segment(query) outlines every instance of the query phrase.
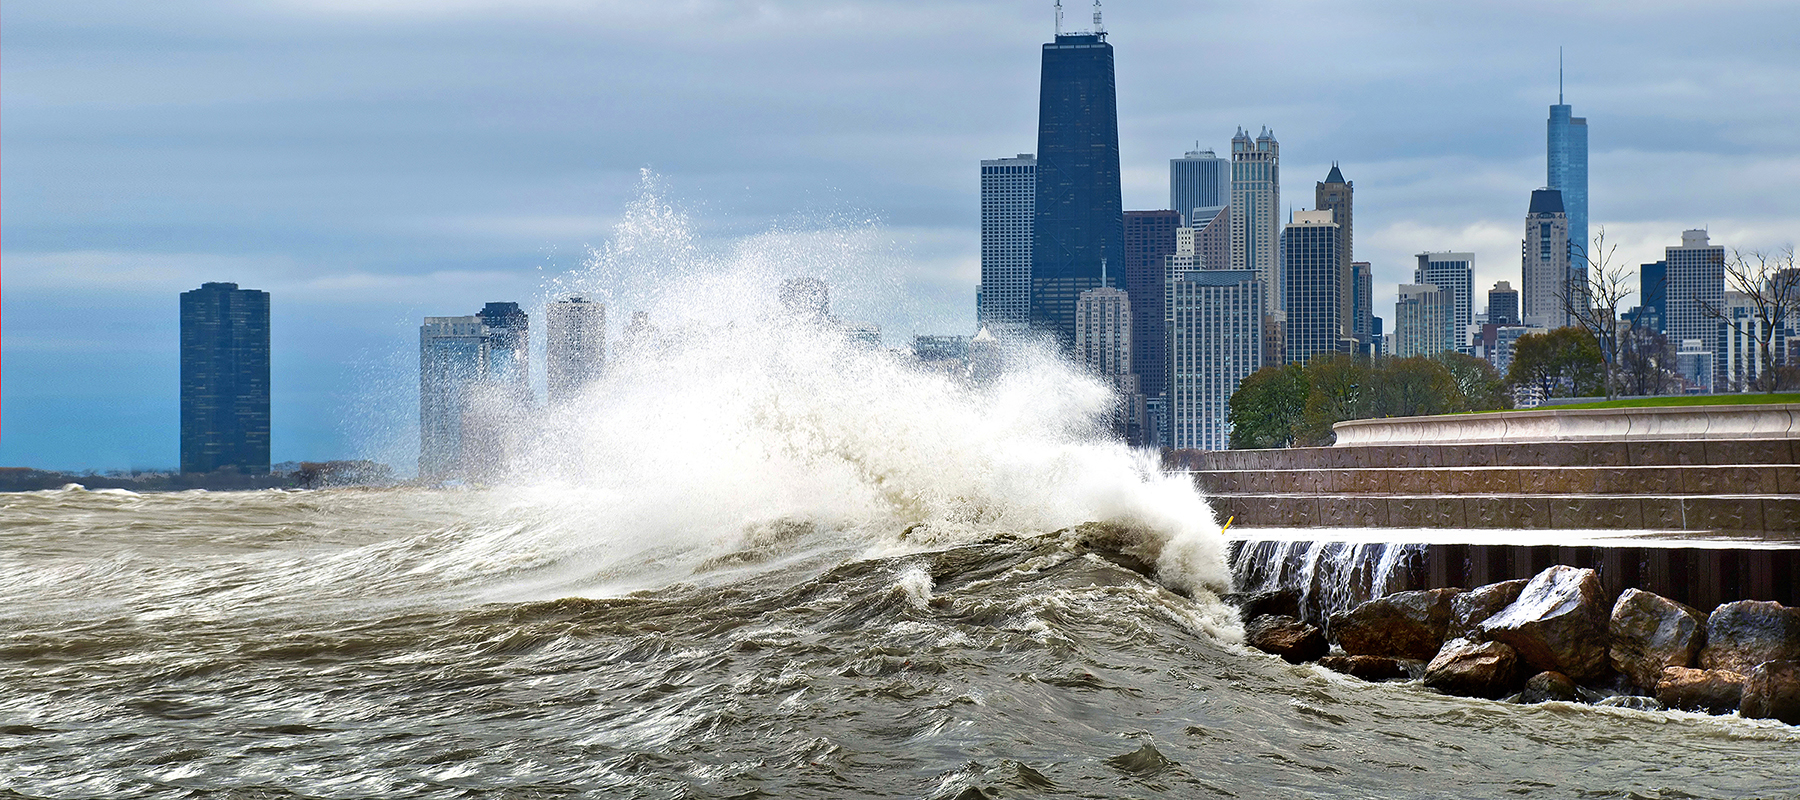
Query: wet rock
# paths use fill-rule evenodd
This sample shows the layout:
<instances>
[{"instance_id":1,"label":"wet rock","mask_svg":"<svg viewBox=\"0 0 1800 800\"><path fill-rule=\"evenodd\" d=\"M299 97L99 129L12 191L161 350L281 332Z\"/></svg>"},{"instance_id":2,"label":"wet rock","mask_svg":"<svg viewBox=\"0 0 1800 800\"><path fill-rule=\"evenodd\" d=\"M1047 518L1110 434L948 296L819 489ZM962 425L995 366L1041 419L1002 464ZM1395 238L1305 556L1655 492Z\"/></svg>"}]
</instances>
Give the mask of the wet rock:
<instances>
[{"instance_id":1,"label":"wet rock","mask_svg":"<svg viewBox=\"0 0 1800 800\"><path fill-rule=\"evenodd\" d=\"M1595 706L1625 708L1642 711L1660 711L1665 709L1664 705L1654 698L1634 695L1618 695L1599 700L1594 703Z\"/></svg>"},{"instance_id":2,"label":"wet rock","mask_svg":"<svg viewBox=\"0 0 1800 800\"><path fill-rule=\"evenodd\" d=\"M1400 592L1365 602L1349 611L1331 615L1329 628L1346 654L1421 659L1433 658L1444 641L1451 617L1453 599L1461 591L1456 589L1436 589L1432 590Z\"/></svg>"},{"instance_id":3,"label":"wet rock","mask_svg":"<svg viewBox=\"0 0 1800 800\"><path fill-rule=\"evenodd\" d=\"M1423 680L1427 686L1449 694L1497 699L1511 693L1516 684L1518 657L1512 646L1499 642L1475 642L1464 639L1456 639L1446 643L1425 669Z\"/></svg>"},{"instance_id":4,"label":"wet rock","mask_svg":"<svg viewBox=\"0 0 1800 800\"><path fill-rule=\"evenodd\" d=\"M1323 633L1315 626L1303 623L1293 617L1284 615L1262 615L1252 620L1246 627L1246 642L1253 647L1278 656L1291 663L1299 663L1316 660L1329 653L1329 645Z\"/></svg>"},{"instance_id":5,"label":"wet rock","mask_svg":"<svg viewBox=\"0 0 1800 800\"><path fill-rule=\"evenodd\" d=\"M1756 667L1746 676L1740 710L1741 717L1757 719L1777 719L1791 725L1800 725L1800 663L1784 660L1766 662Z\"/></svg>"},{"instance_id":6,"label":"wet rock","mask_svg":"<svg viewBox=\"0 0 1800 800\"><path fill-rule=\"evenodd\" d=\"M1537 674L1528 679L1520 697L1520 702L1526 704L1535 704L1553 701L1562 701L1569 702L1577 699L1577 687L1573 680L1560 672L1546 671Z\"/></svg>"},{"instance_id":7,"label":"wet rock","mask_svg":"<svg viewBox=\"0 0 1800 800\"><path fill-rule=\"evenodd\" d=\"M1448 636L1470 638L1480 638L1475 634L1480 624L1516 601L1529 579L1517 579L1483 586L1457 594L1452 600L1452 616Z\"/></svg>"},{"instance_id":8,"label":"wet rock","mask_svg":"<svg viewBox=\"0 0 1800 800\"><path fill-rule=\"evenodd\" d=\"M1370 681L1377 681L1404 678L1409 676L1404 664L1399 659L1381 656L1363 655L1351 655L1349 656L1326 656L1318 659L1319 665L1334 671Z\"/></svg>"},{"instance_id":9,"label":"wet rock","mask_svg":"<svg viewBox=\"0 0 1800 800\"><path fill-rule=\"evenodd\" d=\"M1148 776L1153 775L1172 765L1171 761L1162 754L1152 744L1146 743L1133 752L1120 755L1107 759L1106 763L1120 771L1140 776Z\"/></svg>"},{"instance_id":10,"label":"wet rock","mask_svg":"<svg viewBox=\"0 0 1800 800\"><path fill-rule=\"evenodd\" d=\"M1654 688L1660 679L1664 668L1672 666L1689 667L1693 665L1705 639L1707 616L1683 604L1639 589L1627 589L1613 606L1609 623L1610 646L1609 657L1612 666L1639 687Z\"/></svg>"},{"instance_id":11,"label":"wet rock","mask_svg":"<svg viewBox=\"0 0 1800 800\"><path fill-rule=\"evenodd\" d=\"M1300 608L1300 593L1293 589L1279 589L1274 591L1235 593L1226 595L1223 599L1238 608L1242 619L1251 620L1264 615L1279 615L1297 618L1301 617Z\"/></svg>"},{"instance_id":12,"label":"wet rock","mask_svg":"<svg viewBox=\"0 0 1800 800\"><path fill-rule=\"evenodd\" d=\"M1744 677L1738 673L1722 670L1710 670L1679 667L1667 667L1656 687L1656 698L1666 707L1683 710L1704 711L1711 714L1727 714L1740 706L1744 686Z\"/></svg>"},{"instance_id":13,"label":"wet rock","mask_svg":"<svg viewBox=\"0 0 1800 800\"><path fill-rule=\"evenodd\" d=\"M1509 644L1516 650L1521 661L1536 671L1558 671L1582 683L1605 676L1608 666L1608 635L1609 609L1598 575L1592 570L1558 565L1547 569L1530 579L1515 601L1477 626L1484 638Z\"/></svg>"},{"instance_id":14,"label":"wet rock","mask_svg":"<svg viewBox=\"0 0 1800 800\"><path fill-rule=\"evenodd\" d=\"M1727 670L1747 674L1760 663L1777 660L1800 661L1800 608L1789 608L1775 602L1753 601L1740 601L1721 605L1713 610L1707 621L1705 645L1700 654L1699 664L1704 669Z\"/></svg>"}]
</instances>

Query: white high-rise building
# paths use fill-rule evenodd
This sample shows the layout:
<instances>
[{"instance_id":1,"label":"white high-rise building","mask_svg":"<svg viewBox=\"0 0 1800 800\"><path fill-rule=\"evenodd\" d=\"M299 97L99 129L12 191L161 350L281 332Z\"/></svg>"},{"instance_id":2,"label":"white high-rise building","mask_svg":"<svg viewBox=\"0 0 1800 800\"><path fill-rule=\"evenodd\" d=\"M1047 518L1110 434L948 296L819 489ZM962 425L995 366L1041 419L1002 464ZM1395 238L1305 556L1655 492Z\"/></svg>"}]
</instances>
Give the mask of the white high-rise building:
<instances>
[{"instance_id":1,"label":"white high-rise building","mask_svg":"<svg viewBox=\"0 0 1800 800\"><path fill-rule=\"evenodd\" d=\"M1023 330L1029 324L1031 272L1037 185L1036 160L1032 154L1021 154L1016 157L981 161L981 282L978 297L978 324L998 333Z\"/></svg>"},{"instance_id":2,"label":"white high-rise building","mask_svg":"<svg viewBox=\"0 0 1800 800\"><path fill-rule=\"evenodd\" d=\"M1570 286L1569 223L1560 191L1553 189L1533 190L1526 225L1526 235L1522 243L1522 314L1526 324L1553 329L1569 325L1571 321L1567 299L1572 291L1584 294L1585 285Z\"/></svg>"},{"instance_id":3,"label":"white high-rise building","mask_svg":"<svg viewBox=\"0 0 1800 800\"><path fill-rule=\"evenodd\" d=\"M599 378L604 370L606 361L605 305L577 296L549 303L546 316L547 352L546 378L549 403L559 404L575 397L587 386Z\"/></svg>"},{"instance_id":4,"label":"white high-rise building","mask_svg":"<svg viewBox=\"0 0 1800 800\"><path fill-rule=\"evenodd\" d=\"M1169 446L1179 449L1221 450L1229 448L1229 400L1244 379L1263 365L1263 324L1266 288L1258 273L1250 270L1195 270L1171 278L1165 292L1164 314L1169 338Z\"/></svg>"},{"instance_id":5,"label":"white high-rise building","mask_svg":"<svg viewBox=\"0 0 1800 800\"><path fill-rule=\"evenodd\" d=\"M1110 383L1119 399L1112 416L1112 427L1119 435L1135 444L1141 444L1146 422L1146 405L1137 374L1132 371L1132 311L1128 293L1120 289L1101 287L1084 291L1078 296L1075 325L1075 355L1089 371Z\"/></svg>"},{"instance_id":6,"label":"white high-rise building","mask_svg":"<svg viewBox=\"0 0 1800 800\"><path fill-rule=\"evenodd\" d=\"M1467 350L1468 342L1465 332L1473 322L1473 272L1474 254L1469 252L1427 252L1418 254L1415 272L1415 284L1431 284L1450 294L1448 301L1452 309L1452 316L1448 323L1452 329L1452 338L1458 350Z\"/></svg>"},{"instance_id":7,"label":"white high-rise building","mask_svg":"<svg viewBox=\"0 0 1800 800\"><path fill-rule=\"evenodd\" d=\"M1231 162L1217 156L1212 149L1188 151L1183 158L1170 160L1170 209L1178 211L1187 227L1202 227L1212 219L1212 215L1196 214L1196 209L1210 208L1215 209L1229 204L1231 196Z\"/></svg>"},{"instance_id":8,"label":"white high-rise building","mask_svg":"<svg viewBox=\"0 0 1800 800\"><path fill-rule=\"evenodd\" d=\"M1254 141L1240 128L1232 141L1232 194L1229 206L1231 230L1231 270L1254 270L1265 287L1283 286L1279 256L1280 208L1279 183L1279 144L1266 128ZM1268 311L1280 311L1282 300L1279 289L1271 288L1264 293Z\"/></svg>"},{"instance_id":9,"label":"white high-rise building","mask_svg":"<svg viewBox=\"0 0 1800 800\"><path fill-rule=\"evenodd\" d=\"M420 440L419 477L426 480L442 480L461 476L463 461L463 422L470 403L470 393L482 372L487 329L478 316L426 317L420 329Z\"/></svg>"},{"instance_id":10,"label":"white high-rise building","mask_svg":"<svg viewBox=\"0 0 1800 800\"><path fill-rule=\"evenodd\" d=\"M1708 231L1701 229L1683 231L1681 246L1665 248L1666 276L1666 335L1669 342L1684 344L1690 340L1698 340L1702 348L1717 355L1721 348L1719 319L1707 312L1707 307L1723 314L1724 282L1724 247L1710 244ZM1716 357L1706 362L1723 373L1724 358ZM1713 384L1724 382L1710 379L1698 383Z\"/></svg>"},{"instance_id":11,"label":"white high-rise building","mask_svg":"<svg viewBox=\"0 0 1800 800\"><path fill-rule=\"evenodd\" d=\"M1453 328L1446 323L1453 313L1450 293L1433 284L1415 285L1401 284L1396 308L1393 355L1402 358L1421 355L1428 356L1455 349Z\"/></svg>"}]
</instances>

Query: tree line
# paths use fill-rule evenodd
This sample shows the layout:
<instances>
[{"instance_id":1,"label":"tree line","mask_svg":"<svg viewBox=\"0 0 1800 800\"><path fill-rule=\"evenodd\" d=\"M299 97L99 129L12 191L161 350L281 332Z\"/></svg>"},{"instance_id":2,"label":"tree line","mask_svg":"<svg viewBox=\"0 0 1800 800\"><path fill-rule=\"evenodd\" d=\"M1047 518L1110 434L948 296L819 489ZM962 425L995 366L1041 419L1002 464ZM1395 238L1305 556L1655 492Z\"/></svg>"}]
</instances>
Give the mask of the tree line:
<instances>
[{"instance_id":1,"label":"tree line","mask_svg":"<svg viewBox=\"0 0 1800 800\"><path fill-rule=\"evenodd\" d=\"M1327 446L1334 441L1333 425L1346 420L1440 414L1512 408L1512 399L1505 382L1488 362L1462 353L1448 352L1436 355L1401 358L1323 354L1301 364L1266 367L1246 377L1229 400L1230 444L1231 449L1261 449L1294 446Z\"/></svg>"}]
</instances>

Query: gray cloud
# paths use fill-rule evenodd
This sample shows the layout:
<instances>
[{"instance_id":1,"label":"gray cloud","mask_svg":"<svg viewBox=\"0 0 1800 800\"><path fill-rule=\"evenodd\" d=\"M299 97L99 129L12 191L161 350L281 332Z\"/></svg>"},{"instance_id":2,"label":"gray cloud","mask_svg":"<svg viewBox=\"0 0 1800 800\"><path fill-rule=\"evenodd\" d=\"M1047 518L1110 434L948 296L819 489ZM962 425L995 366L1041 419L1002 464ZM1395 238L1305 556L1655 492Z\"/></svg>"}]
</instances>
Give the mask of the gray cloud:
<instances>
[{"instance_id":1,"label":"gray cloud","mask_svg":"<svg viewBox=\"0 0 1800 800\"><path fill-rule=\"evenodd\" d=\"M650 166L704 239L720 244L775 229L797 234L847 224L886 249L870 263L896 266L898 286L838 288L846 307L883 323L893 341L915 330L964 330L971 322L976 265L975 161L1034 149L1038 46L1050 33L1047 2L579 2L575 0L314 0L135 3L103 1L0 6L7 42L0 106L6 269L2 462L101 467L174 463L174 294L205 280L233 280L277 293L277 459L348 455L361 436L335 422L381 369L403 371L419 315L470 312L486 299L529 299L607 238ZM1800 238L1800 142L1796 142L1799 18L1787 3L1558 2L1448 4L1427 2L1202 4L1166 1L1109 3L1105 14L1117 52L1127 207L1156 208L1166 201L1165 162L1195 143L1222 149L1236 126L1272 126L1283 144L1286 203L1310 207L1312 185L1335 160L1358 186L1359 255L1374 261L1387 304L1420 249L1475 249L1483 283L1516 275L1520 223L1529 190L1543 183L1544 114L1555 96L1556 47L1568 47L1568 98L1593 126L1592 219L1616 236L1629 263L1651 259L1685 227L1707 224L1724 244L1766 248ZM1069 2L1070 21L1085 20L1086 6Z\"/></svg>"}]
</instances>

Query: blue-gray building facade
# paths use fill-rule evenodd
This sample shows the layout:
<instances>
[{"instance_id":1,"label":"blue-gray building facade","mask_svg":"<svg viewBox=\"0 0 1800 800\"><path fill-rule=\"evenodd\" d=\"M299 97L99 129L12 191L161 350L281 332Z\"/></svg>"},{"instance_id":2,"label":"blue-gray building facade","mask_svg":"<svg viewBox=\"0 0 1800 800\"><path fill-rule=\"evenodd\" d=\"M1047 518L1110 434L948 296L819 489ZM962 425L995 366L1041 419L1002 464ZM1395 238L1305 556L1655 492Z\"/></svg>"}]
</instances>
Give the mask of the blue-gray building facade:
<instances>
[{"instance_id":1,"label":"blue-gray building facade","mask_svg":"<svg viewBox=\"0 0 1800 800\"><path fill-rule=\"evenodd\" d=\"M235 283L205 283L201 288L180 294L180 465L182 473L210 473L228 469L240 474L265 475L270 472L270 298L267 292L239 288Z\"/></svg>"},{"instance_id":2,"label":"blue-gray building facade","mask_svg":"<svg viewBox=\"0 0 1800 800\"><path fill-rule=\"evenodd\" d=\"M1100 286L1104 262L1109 260L1116 268L1124 258L1124 234L1113 51L1103 32L1057 35L1054 42L1043 45L1031 275L1030 320L1034 329L1054 336L1065 350L1073 346L1077 300L1081 292Z\"/></svg>"},{"instance_id":3,"label":"blue-gray building facade","mask_svg":"<svg viewBox=\"0 0 1800 800\"><path fill-rule=\"evenodd\" d=\"M1214 151L1207 149L1187 152L1184 157L1170 160L1170 209L1178 212L1187 227L1201 227L1212 218L1196 219L1195 209L1229 206L1231 193L1231 162L1216 155Z\"/></svg>"},{"instance_id":4,"label":"blue-gray building facade","mask_svg":"<svg viewBox=\"0 0 1800 800\"><path fill-rule=\"evenodd\" d=\"M1571 273L1579 272L1585 286L1587 251L1591 244L1588 235L1588 133L1586 118L1572 117L1572 107L1562 103L1559 95L1559 103L1550 107L1550 114L1547 123L1547 187L1561 192L1563 205L1568 221Z\"/></svg>"}]
</instances>

